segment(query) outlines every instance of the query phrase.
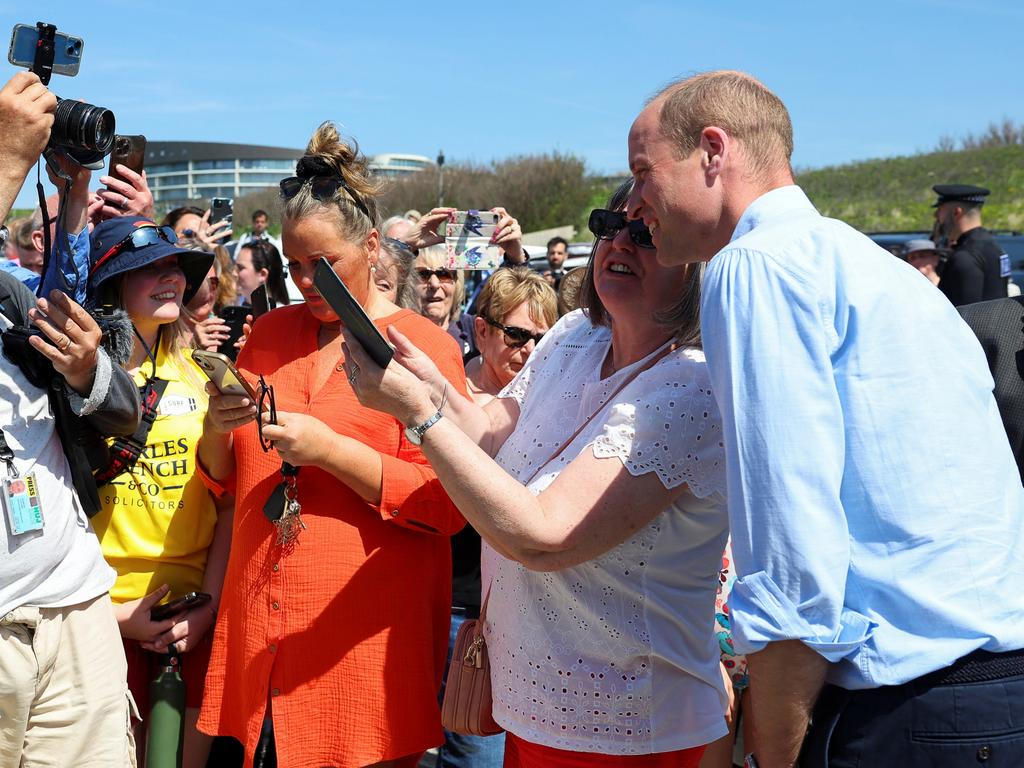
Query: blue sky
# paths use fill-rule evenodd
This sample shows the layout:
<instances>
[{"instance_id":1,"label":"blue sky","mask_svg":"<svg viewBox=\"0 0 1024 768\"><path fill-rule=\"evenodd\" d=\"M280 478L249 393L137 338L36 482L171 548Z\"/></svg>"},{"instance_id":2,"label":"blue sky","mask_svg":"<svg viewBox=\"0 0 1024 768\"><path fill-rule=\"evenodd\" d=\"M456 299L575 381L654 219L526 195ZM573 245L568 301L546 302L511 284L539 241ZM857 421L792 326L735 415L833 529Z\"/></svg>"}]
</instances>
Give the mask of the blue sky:
<instances>
[{"instance_id":1,"label":"blue sky","mask_svg":"<svg viewBox=\"0 0 1024 768\"><path fill-rule=\"evenodd\" d=\"M319 121L335 119L369 154L392 151L434 156L441 147L449 160L487 161L515 154L557 150L579 154L599 173L625 170L627 129L646 97L675 76L724 66L750 71L781 96L791 111L795 128L795 165L815 167L931 149L943 133L958 137L1007 116L1024 123L1024 5L1017 0L891 0L887 2L738 2L713 4L688 2L576 3L523 1L518 3L330 2L216 2L143 3L136 0L0 2L0 29L44 19L86 40L81 74L73 79L55 76L50 86L62 97L79 98L114 109L120 133L143 133L151 140L206 140L302 147ZM17 202L30 207L35 194L28 184Z\"/></svg>"}]
</instances>

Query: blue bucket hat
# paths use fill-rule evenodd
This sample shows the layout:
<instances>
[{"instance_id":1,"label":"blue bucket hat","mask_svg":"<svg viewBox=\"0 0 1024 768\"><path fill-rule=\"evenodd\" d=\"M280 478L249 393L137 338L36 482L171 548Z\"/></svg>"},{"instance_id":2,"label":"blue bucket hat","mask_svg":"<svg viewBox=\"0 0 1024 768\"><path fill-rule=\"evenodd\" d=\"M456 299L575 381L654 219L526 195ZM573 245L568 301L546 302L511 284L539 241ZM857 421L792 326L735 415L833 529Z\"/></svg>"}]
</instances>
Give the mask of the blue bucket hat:
<instances>
[{"instance_id":1,"label":"blue bucket hat","mask_svg":"<svg viewBox=\"0 0 1024 768\"><path fill-rule=\"evenodd\" d=\"M92 263L89 276L89 294L94 302L100 294L100 287L114 277L143 267L168 256L175 255L187 281L181 304L186 304L192 299L205 278L214 261L214 255L206 252L187 250L177 247L177 236L170 227L159 227L152 221L143 217L131 216L113 218L101 223L94 228L90 241L90 256Z\"/></svg>"}]
</instances>

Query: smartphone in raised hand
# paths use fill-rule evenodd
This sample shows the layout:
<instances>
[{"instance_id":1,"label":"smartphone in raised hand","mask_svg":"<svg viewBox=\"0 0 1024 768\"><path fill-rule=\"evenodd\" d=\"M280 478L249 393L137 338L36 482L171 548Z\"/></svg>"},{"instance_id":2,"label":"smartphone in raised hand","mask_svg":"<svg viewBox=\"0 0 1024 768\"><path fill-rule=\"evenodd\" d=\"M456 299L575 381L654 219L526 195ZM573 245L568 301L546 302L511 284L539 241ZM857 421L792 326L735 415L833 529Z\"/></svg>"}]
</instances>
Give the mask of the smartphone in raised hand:
<instances>
[{"instance_id":1,"label":"smartphone in raised hand","mask_svg":"<svg viewBox=\"0 0 1024 768\"><path fill-rule=\"evenodd\" d=\"M386 368L393 356L394 350L344 284L325 259L320 258L315 269L313 281L314 287L324 300L338 316L347 329L353 333L373 360L382 368Z\"/></svg>"}]
</instances>

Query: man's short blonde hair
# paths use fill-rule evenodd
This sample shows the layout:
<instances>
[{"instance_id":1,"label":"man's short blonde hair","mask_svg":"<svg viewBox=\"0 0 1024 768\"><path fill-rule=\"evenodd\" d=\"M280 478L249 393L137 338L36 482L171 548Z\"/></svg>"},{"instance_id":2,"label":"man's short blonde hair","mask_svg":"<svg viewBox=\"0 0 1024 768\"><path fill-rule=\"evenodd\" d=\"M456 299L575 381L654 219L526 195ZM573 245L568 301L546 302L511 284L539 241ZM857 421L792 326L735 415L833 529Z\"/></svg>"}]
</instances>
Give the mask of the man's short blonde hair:
<instances>
[{"instance_id":1,"label":"man's short blonde hair","mask_svg":"<svg viewBox=\"0 0 1024 768\"><path fill-rule=\"evenodd\" d=\"M787 109L779 98L753 77L739 71L715 71L699 74L671 83L650 100L661 103L660 124L662 133L676 143L681 157L688 157L699 146L703 129L713 125L721 128L740 143L752 173L758 175L781 169L789 170L793 147L792 125Z\"/></svg>"}]
</instances>

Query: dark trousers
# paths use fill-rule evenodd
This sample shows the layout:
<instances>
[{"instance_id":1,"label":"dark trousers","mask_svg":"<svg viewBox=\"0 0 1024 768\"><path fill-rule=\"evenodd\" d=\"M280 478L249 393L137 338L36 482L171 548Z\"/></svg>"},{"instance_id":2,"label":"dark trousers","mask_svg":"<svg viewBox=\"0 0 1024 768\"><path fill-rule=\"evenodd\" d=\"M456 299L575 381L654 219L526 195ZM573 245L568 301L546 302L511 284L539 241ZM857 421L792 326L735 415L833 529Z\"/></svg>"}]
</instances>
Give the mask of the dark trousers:
<instances>
[{"instance_id":1,"label":"dark trousers","mask_svg":"<svg viewBox=\"0 0 1024 768\"><path fill-rule=\"evenodd\" d=\"M960 675L951 680L941 671L901 685L854 691L826 685L813 712L812 725L801 754L800 768L936 768L978 766L985 768L1021 768L1024 764L1024 674L1014 674L998 679L967 683ZM997 658L978 651L971 657Z\"/></svg>"}]
</instances>

